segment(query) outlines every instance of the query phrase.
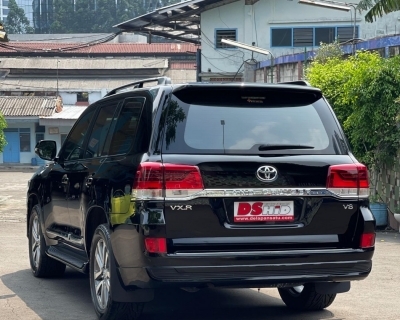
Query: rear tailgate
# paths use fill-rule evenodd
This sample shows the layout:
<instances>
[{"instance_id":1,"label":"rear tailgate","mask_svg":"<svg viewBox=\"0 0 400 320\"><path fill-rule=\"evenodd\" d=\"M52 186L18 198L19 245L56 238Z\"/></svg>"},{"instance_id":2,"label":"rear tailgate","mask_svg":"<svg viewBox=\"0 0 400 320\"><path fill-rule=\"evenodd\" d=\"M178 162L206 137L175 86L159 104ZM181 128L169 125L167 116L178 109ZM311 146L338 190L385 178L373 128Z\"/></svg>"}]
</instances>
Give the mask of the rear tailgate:
<instances>
[{"instance_id":1,"label":"rear tailgate","mask_svg":"<svg viewBox=\"0 0 400 320\"><path fill-rule=\"evenodd\" d=\"M165 134L162 151L163 165L175 164L192 166L198 170L198 176L193 181L202 180L203 189L189 190L194 171L189 174L172 170L164 174L165 182L173 188L165 190L165 215L168 252L192 252L329 248L352 248L358 245L354 239L359 213L359 179L362 174L366 182L366 170L351 157L341 129L329 106L323 98L319 90L305 87L287 86L193 85L180 88L172 96L165 121ZM367 187L361 190L365 198Z\"/></svg>"},{"instance_id":2,"label":"rear tailgate","mask_svg":"<svg viewBox=\"0 0 400 320\"><path fill-rule=\"evenodd\" d=\"M186 164L197 165L200 169L204 184L205 190L196 195L182 200L167 198L165 205L166 233L170 243L169 251L177 252L206 251L233 251L269 249L270 250L312 248L345 248L354 247L353 239L359 211L358 198L340 199L326 189L326 182L330 165L337 164L352 163L349 156L337 156L334 164L328 156L312 156L281 157L267 160L257 157L232 157L229 162L201 162L202 156L177 156L169 155L164 157L165 163L173 163L180 160ZM267 185L257 179L256 174L258 168L267 165L277 168L279 178L271 185Z\"/></svg>"}]
</instances>

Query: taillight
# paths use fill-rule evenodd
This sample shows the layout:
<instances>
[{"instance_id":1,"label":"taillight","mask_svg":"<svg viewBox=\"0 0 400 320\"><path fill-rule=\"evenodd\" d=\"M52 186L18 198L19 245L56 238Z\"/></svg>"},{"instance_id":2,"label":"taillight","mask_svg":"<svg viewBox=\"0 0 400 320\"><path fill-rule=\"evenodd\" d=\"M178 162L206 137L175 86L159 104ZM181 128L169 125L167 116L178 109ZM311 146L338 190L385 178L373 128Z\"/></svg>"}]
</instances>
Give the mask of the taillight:
<instances>
[{"instance_id":1,"label":"taillight","mask_svg":"<svg viewBox=\"0 0 400 320\"><path fill-rule=\"evenodd\" d=\"M136 175L132 190L134 198L145 199L158 199L163 197L162 191L163 189L163 167L161 163L146 162L139 165Z\"/></svg>"},{"instance_id":2,"label":"taillight","mask_svg":"<svg viewBox=\"0 0 400 320\"><path fill-rule=\"evenodd\" d=\"M368 171L365 165L359 164L343 164L341 165L333 165L329 167L328 175L327 180L327 189L333 193L339 196L353 196L368 197L369 193L369 188Z\"/></svg>"},{"instance_id":3,"label":"taillight","mask_svg":"<svg viewBox=\"0 0 400 320\"><path fill-rule=\"evenodd\" d=\"M361 235L360 243L360 247L364 249L374 247L375 243L375 233L365 233Z\"/></svg>"},{"instance_id":4,"label":"taillight","mask_svg":"<svg viewBox=\"0 0 400 320\"><path fill-rule=\"evenodd\" d=\"M199 168L196 166L171 164L166 164L147 162L139 165L133 187L134 197L141 199L156 199L161 198L164 196L168 198L176 198L187 197L204 189L204 188Z\"/></svg>"},{"instance_id":5,"label":"taillight","mask_svg":"<svg viewBox=\"0 0 400 320\"><path fill-rule=\"evenodd\" d=\"M166 239L164 238L145 238L145 247L147 252L152 253L167 253L167 248Z\"/></svg>"}]
</instances>

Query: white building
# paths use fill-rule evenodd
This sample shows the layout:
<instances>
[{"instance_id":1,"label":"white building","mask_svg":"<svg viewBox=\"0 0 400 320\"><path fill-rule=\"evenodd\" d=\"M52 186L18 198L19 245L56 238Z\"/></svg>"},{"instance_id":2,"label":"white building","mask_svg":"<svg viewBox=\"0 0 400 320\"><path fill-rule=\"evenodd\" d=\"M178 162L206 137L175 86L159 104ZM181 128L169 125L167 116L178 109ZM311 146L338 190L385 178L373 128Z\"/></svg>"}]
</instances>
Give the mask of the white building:
<instances>
[{"instance_id":1,"label":"white building","mask_svg":"<svg viewBox=\"0 0 400 320\"><path fill-rule=\"evenodd\" d=\"M7 17L9 9L8 8L8 0L0 0L0 19L1 21L5 21Z\"/></svg>"},{"instance_id":2,"label":"white building","mask_svg":"<svg viewBox=\"0 0 400 320\"><path fill-rule=\"evenodd\" d=\"M385 16L374 23L366 23L362 14L354 8L359 1L351 1L355 5L348 7L348 11L307 5L296 0L190 0L156 10L143 16L120 23L118 27L126 31L146 31L180 40L201 44L201 71L199 76L200 80L211 81L242 80L244 62L252 60L254 64L271 58L267 55L253 54L249 51L223 44L220 39L229 39L269 50L274 57L278 57L317 49L321 42L328 43L337 40L342 43L350 42L353 38L360 39L369 39L385 35L398 34L400 30L400 11Z\"/></svg>"},{"instance_id":3,"label":"white building","mask_svg":"<svg viewBox=\"0 0 400 320\"><path fill-rule=\"evenodd\" d=\"M17 5L24 10L26 16L30 22L30 25L33 26L33 9L32 0L16 0ZM8 0L6 1L6 2L8 2ZM2 1L5 2L4 0Z\"/></svg>"}]
</instances>

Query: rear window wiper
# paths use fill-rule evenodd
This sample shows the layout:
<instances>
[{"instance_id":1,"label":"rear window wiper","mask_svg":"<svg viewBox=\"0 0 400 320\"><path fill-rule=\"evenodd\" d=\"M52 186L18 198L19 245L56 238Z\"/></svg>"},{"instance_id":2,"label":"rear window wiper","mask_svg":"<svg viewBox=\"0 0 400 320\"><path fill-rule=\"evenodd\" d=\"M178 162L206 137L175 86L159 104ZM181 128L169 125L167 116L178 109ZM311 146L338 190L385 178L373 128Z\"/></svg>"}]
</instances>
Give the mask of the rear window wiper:
<instances>
[{"instance_id":1,"label":"rear window wiper","mask_svg":"<svg viewBox=\"0 0 400 320\"><path fill-rule=\"evenodd\" d=\"M285 144L262 144L264 145L260 145L258 149L260 151L277 150L296 149L314 149L314 147L313 146L303 145Z\"/></svg>"}]
</instances>

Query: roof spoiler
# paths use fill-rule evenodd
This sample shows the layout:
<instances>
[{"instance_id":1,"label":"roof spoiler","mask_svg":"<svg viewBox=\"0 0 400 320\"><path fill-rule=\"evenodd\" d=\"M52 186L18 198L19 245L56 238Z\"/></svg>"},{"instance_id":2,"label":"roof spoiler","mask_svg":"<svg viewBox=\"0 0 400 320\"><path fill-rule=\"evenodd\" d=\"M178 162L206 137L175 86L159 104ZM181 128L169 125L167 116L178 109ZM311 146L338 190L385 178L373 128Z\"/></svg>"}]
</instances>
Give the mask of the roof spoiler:
<instances>
[{"instance_id":1,"label":"roof spoiler","mask_svg":"<svg viewBox=\"0 0 400 320\"><path fill-rule=\"evenodd\" d=\"M307 81L303 80L299 80L295 81L281 82L277 83L279 84L287 84L294 85L307 86L311 87L311 86Z\"/></svg>"},{"instance_id":2,"label":"roof spoiler","mask_svg":"<svg viewBox=\"0 0 400 320\"><path fill-rule=\"evenodd\" d=\"M133 89L139 88L143 88L144 83L154 82L157 81L157 85L162 85L171 84L171 79L167 77L157 77L153 78L150 78L137 81L118 87L112 90L105 95L105 97L110 96L124 89L131 87L133 87Z\"/></svg>"}]
</instances>

